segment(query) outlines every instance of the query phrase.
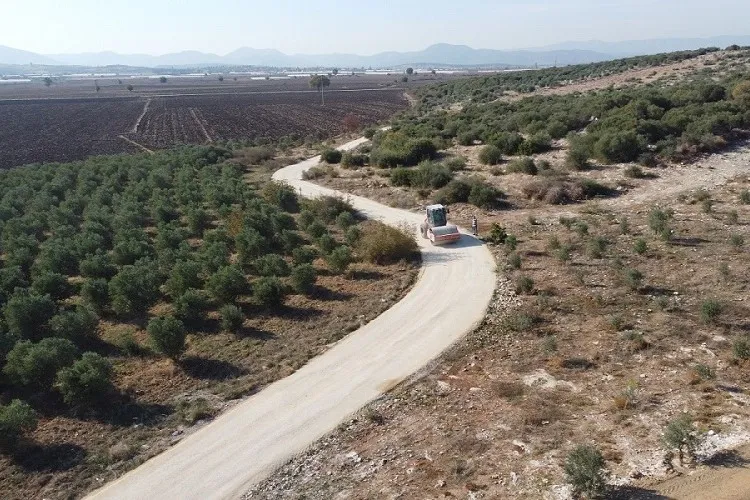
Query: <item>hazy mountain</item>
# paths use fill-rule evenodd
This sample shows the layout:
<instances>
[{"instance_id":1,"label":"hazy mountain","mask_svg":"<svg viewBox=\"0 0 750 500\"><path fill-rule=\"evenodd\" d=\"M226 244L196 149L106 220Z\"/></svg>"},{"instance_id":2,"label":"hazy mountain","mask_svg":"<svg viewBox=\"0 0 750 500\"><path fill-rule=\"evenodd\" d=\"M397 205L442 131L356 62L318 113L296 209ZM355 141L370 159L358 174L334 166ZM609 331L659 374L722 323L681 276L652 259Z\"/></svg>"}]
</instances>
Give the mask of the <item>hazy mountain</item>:
<instances>
[{"instance_id":1,"label":"hazy mountain","mask_svg":"<svg viewBox=\"0 0 750 500\"><path fill-rule=\"evenodd\" d=\"M385 68L409 65L458 65L475 66L498 65L517 66L567 64L602 61L611 58L609 54L588 50L504 51L485 49L476 49L463 45L435 44L422 51L408 52L385 52L368 56L352 54L320 54L316 55L300 54L288 55L273 49L240 48L224 56L191 51L155 56L140 54L119 54L110 52L75 54L57 54L48 56L65 64L93 66L102 65L122 65L156 67L167 66L242 65L288 67L363 67Z\"/></svg>"},{"instance_id":2,"label":"hazy mountain","mask_svg":"<svg viewBox=\"0 0 750 500\"><path fill-rule=\"evenodd\" d=\"M109 51L94 53L66 54L54 54L47 56L64 64L82 66L96 66L117 65L151 67L164 66L184 66L223 64L223 58L215 54L204 53L197 51L186 51L158 56L143 54L121 54Z\"/></svg>"},{"instance_id":3,"label":"hazy mountain","mask_svg":"<svg viewBox=\"0 0 750 500\"><path fill-rule=\"evenodd\" d=\"M750 46L750 36L741 36L724 35L706 38L678 38L635 40L616 42L607 42L595 40L578 42L567 42L545 46L535 49L543 51L552 50L587 50L621 56L640 55L689 50L708 47L716 47L723 48L735 44L743 46Z\"/></svg>"},{"instance_id":4,"label":"hazy mountain","mask_svg":"<svg viewBox=\"0 0 750 500\"><path fill-rule=\"evenodd\" d=\"M385 52L368 56L344 53L311 55L307 54L288 55L274 49L258 49L243 47L223 56L195 51L186 51L155 56L144 54L122 54L111 52L41 55L0 46L0 63L11 64L56 64L86 66L99 66L116 65L146 67L188 67L225 66L229 65L291 67L390 68L411 65L419 67L442 66L533 66L562 65L595 62L626 56L683 50L712 46L725 47L732 44L750 45L750 36L718 36L709 38L678 38L608 42L598 41L568 42L527 50L508 50L474 49L465 45L435 44L421 51L405 52Z\"/></svg>"},{"instance_id":5,"label":"hazy mountain","mask_svg":"<svg viewBox=\"0 0 750 500\"><path fill-rule=\"evenodd\" d=\"M52 58L27 51L12 48L0 45L0 62L7 64L21 65L34 64L60 64Z\"/></svg>"}]
</instances>

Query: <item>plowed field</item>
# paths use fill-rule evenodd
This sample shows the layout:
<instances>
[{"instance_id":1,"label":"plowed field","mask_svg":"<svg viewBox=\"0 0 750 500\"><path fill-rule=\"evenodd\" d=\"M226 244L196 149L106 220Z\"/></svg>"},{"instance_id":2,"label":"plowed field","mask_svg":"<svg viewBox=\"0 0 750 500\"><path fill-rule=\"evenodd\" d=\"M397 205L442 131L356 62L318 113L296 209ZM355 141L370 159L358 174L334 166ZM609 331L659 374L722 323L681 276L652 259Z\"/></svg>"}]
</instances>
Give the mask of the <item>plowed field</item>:
<instances>
[{"instance_id":1,"label":"plowed field","mask_svg":"<svg viewBox=\"0 0 750 500\"><path fill-rule=\"evenodd\" d=\"M93 155L139 152L138 145L151 150L178 145L289 136L321 138L345 131L344 119L353 115L361 126L382 121L409 104L404 96L405 86L394 84L392 77L382 77L379 82L372 78L335 80L325 94L325 105L321 106L319 93L309 90L306 81L232 83L221 89L215 82L181 82L179 87L154 83L137 86L135 92L116 93L103 84L101 93L93 97L79 97L81 87L60 83L49 88L27 89L2 89L0 96L0 168L8 168L29 163L73 161Z\"/></svg>"}]
</instances>

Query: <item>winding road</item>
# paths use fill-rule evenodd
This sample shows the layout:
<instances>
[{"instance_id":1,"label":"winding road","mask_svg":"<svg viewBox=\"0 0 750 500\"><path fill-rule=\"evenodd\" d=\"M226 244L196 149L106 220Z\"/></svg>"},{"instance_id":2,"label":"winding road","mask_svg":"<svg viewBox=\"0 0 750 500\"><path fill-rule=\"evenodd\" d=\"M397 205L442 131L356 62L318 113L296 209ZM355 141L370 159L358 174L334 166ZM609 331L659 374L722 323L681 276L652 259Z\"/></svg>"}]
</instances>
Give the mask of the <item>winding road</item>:
<instances>
[{"instance_id":1,"label":"winding road","mask_svg":"<svg viewBox=\"0 0 750 500\"><path fill-rule=\"evenodd\" d=\"M424 266L413 288L401 301L369 323L349 335L296 372L247 399L173 447L89 496L96 499L215 499L238 498L251 486L273 472L276 468L326 434L358 410L423 367L467 333L483 319L495 287L495 263L490 251L472 236L464 235L460 242L451 246L434 247L419 237ZM422 215L384 206L362 197L348 196L354 207L368 217L393 225L406 223L414 227L415 235ZM303 171L319 163L316 157L277 171L273 179L287 182L308 197L341 193L301 180ZM342 150L353 149L367 140L360 139L341 146Z\"/></svg>"}]
</instances>

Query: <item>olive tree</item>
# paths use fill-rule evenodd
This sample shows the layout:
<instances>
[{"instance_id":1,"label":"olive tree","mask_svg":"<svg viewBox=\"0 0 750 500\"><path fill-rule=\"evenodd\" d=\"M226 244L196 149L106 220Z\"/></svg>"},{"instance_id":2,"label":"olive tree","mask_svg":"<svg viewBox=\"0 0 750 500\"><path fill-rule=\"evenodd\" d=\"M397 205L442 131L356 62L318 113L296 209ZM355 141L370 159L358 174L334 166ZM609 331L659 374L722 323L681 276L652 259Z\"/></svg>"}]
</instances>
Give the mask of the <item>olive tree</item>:
<instances>
[{"instance_id":1,"label":"olive tree","mask_svg":"<svg viewBox=\"0 0 750 500\"><path fill-rule=\"evenodd\" d=\"M85 352L81 358L68 367L62 368L57 374L55 387L62 395L65 402L71 405L82 405L100 402L104 396L112 390L112 365L107 359L98 354L91 352Z\"/></svg>"},{"instance_id":2,"label":"olive tree","mask_svg":"<svg viewBox=\"0 0 750 500\"><path fill-rule=\"evenodd\" d=\"M148 324L147 330L151 344L155 351L168 357L174 360L178 360L185 350L186 333L183 323L179 320L172 316L154 317Z\"/></svg>"}]
</instances>

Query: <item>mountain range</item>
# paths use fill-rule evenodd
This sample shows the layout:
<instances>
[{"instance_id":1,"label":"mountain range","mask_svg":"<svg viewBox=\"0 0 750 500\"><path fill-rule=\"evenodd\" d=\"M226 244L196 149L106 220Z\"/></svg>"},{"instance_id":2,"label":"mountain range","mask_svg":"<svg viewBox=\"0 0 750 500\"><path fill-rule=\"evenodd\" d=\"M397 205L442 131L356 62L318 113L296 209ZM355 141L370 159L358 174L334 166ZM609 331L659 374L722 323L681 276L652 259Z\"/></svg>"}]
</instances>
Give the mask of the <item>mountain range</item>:
<instances>
[{"instance_id":1,"label":"mountain range","mask_svg":"<svg viewBox=\"0 0 750 500\"><path fill-rule=\"evenodd\" d=\"M592 41L568 42L530 49L510 50L476 49L463 45L435 44L421 51L405 52L384 52L369 56L341 53L311 55L307 54L296 54L288 55L274 49L258 49L243 47L224 55L194 51L186 51L155 56L146 54L121 54L109 51L72 54L39 54L0 45L0 63L18 65L110 66L115 65L158 68L163 67L201 67L234 65L293 68L298 67L389 68L410 65L426 67L438 66L505 66L562 65L595 62L621 57L694 49L711 46L725 47L732 44L750 45L750 36L718 36L709 38L682 38L639 40L616 42Z\"/></svg>"}]
</instances>

